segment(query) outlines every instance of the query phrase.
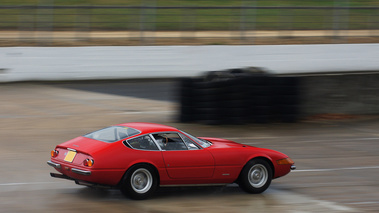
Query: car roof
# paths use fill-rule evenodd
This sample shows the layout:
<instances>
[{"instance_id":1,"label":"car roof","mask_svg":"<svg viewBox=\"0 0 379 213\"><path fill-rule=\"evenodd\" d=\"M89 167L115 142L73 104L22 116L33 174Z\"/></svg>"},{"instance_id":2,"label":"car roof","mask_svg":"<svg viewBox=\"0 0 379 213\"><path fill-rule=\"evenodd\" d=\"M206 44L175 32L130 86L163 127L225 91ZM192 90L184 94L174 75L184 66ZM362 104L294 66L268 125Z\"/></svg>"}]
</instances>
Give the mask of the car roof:
<instances>
[{"instance_id":1,"label":"car roof","mask_svg":"<svg viewBox=\"0 0 379 213\"><path fill-rule=\"evenodd\" d=\"M154 132L162 132L173 131L177 131L179 130L175 128L170 126L159 124L154 123L138 122L132 122L130 123L124 123L116 125L117 126L121 126L130 127L138 130L141 131L142 134Z\"/></svg>"}]
</instances>

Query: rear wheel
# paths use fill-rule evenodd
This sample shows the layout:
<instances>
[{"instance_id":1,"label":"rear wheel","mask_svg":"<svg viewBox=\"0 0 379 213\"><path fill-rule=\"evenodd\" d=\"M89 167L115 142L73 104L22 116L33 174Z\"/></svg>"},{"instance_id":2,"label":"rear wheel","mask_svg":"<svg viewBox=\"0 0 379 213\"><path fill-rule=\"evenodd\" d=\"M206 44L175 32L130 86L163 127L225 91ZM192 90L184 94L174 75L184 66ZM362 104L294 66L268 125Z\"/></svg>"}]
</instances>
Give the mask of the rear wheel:
<instances>
[{"instance_id":1,"label":"rear wheel","mask_svg":"<svg viewBox=\"0 0 379 213\"><path fill-rule=\"evenodd\" d=\"M158 179L156 173L152 167L147 165L136 165L129 169L126 173L123 179L121 186L121 192L126 196L132 199L140 200L145 199L152 195L156 190L158 186Z\"/></svg>"},{"instance_id":2,"label":"rear wheel","mask_svg":"<svg viewBox=\"0 0 379 213\"><path fill-rule=\"evenodd\" d=\"M271 184L272 176L272 170L270 166L265 160L259 159L256 159L249 161L245 166L242 171L239 178L239 186L245 191L249 193L253 193L255 194L264 192L269 186Z\"/></svg>"}]
</instances>

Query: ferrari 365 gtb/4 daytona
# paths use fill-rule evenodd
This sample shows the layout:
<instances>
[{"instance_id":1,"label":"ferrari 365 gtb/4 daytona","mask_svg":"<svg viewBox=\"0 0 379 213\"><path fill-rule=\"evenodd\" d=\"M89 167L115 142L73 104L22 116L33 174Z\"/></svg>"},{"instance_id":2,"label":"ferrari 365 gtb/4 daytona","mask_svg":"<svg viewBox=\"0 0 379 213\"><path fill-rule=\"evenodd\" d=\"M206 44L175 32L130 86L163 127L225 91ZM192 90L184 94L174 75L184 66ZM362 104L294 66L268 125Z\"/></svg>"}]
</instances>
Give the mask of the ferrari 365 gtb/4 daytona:
<instances>
[{"instance_id":1,"label":"ferrari 365 gtb/4 daytona","mask_svg":"<svg viewBox=\"0 0 379 213\"><path fill-rule=\"evenodd\" d=\"M293 161L287 155L273 150L254 147L219 138L196 137L170 126L148 123L124 123L105 128L73 139L58 145L51 152L51 159L47 163L60 173L51 173L52 177L72 180L79 184L94 187L110 187L119 188L123 194L133 199L144 199L152 195L159 186L182 185L205 185L237 183L245 191L249 193L261 193L269 187L271 180L285 175L296 168Z\"/></svg>"}]
</instances>

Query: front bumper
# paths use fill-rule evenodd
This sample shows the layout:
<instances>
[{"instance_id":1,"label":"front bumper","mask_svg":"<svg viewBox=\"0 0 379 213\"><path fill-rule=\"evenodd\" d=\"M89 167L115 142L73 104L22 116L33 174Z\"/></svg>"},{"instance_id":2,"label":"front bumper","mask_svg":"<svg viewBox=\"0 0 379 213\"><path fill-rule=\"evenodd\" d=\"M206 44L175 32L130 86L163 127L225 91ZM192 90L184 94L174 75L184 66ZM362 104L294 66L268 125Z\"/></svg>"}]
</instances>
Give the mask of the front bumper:
<instances>
[{"instance_id":1,"label":"front bumper","mask_svg":"<svg viewBox=\"0 0 379 213\"><path fill-rule=\"evenodd\" d=\"M84 170L73 168L65 167L65 169L69 171L70 170L74 173L87 176L91 175L91 171ZM57 169L61 169L62 168L61 164L55 163L51 161L47 161L47 163L48 165L53 167Z\"/></svg>"},{"instance_id":2,"label":"front bumper","mask_svg":"<svg viewBox=\"0 0 379 213\"><path fill-rule=\"evenodd\" d=\"M290 169L293 170L297 169L296 168L296 166L295 165L291 165Z\"/></svg>"}]
</instances>

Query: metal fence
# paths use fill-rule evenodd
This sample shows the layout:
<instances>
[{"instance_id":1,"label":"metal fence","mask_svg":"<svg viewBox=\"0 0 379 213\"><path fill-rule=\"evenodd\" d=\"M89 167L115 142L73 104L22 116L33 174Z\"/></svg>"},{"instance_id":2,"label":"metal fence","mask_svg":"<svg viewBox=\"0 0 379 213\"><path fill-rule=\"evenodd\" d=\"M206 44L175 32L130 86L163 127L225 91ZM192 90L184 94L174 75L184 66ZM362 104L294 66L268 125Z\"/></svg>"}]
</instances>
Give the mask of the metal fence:
<instances>
[{"instance_id":1,"label":"metal fence","mask_svg":"<svg viewBox=\"0 0 379 213\"><path fill-rule=\"evenodd\" d=\"M338 42L344 41L349 42L346 38L358 37L373 38L379 37L379 7L355 7L325 6L321 7L291 6L274 7L269 6L158 6L151 6L0 6L0 41L8 41L29 42L41 44L49 44L59 41L84 41L88 42L104 40L111 40L123 42L133 41L142 44L156 44L162 41L194 41L205 40L216 43L217 41L230 40L245 44L255 44L259 39L268 38L280 38L284 39L303 38L330 38Z\"/></svg>"}]
</instances>

